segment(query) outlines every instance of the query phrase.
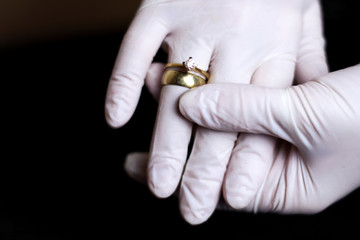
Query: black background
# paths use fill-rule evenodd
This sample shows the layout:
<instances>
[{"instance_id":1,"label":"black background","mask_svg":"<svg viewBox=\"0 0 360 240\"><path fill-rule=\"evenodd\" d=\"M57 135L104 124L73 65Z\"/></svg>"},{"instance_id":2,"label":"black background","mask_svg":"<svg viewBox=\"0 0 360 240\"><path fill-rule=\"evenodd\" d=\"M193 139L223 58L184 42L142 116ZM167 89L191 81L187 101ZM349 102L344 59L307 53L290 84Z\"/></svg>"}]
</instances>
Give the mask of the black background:
<instances>
[{"instance_id":1,"label":"black background","mask_svg":"<svg viewBox=\"0 0 360 240\"><path fill-rule=\"evenodd\" d=\"M295 236L313 237L338 235L356 238L360 236L358 225L360 194L358 190L321 213L309 216L235 213L218 211L205 223L198 226L190 226L181 218L176 197L156 199L146 187L129 178L123 170L124 157L127 153L135 151L148 151L157 105L145 88L133 119L124 127L114 131L106 125L104 117L104 102L107 85L124 31L114 34L91 35L58 41L47 41L8 48L2 48L0 53L2 112L0 184L0 239L79 239L92 237L113 239L145 235L161 238L202 236L207 237L217 234L224 237L242 238L269 237L287 238ZM360 58L360 38L358 32L359 19L356 1L323 1L328 60L332 71L357 64Z\"/></svg>"}]
</instances>

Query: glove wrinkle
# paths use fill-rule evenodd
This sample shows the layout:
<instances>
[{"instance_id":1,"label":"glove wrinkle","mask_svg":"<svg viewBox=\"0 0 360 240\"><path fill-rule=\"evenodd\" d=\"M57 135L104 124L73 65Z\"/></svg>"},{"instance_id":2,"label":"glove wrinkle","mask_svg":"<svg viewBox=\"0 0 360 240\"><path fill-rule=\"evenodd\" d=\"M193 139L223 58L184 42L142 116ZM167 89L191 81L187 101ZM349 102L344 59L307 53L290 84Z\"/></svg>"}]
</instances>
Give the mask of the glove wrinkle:
<instances>
[{"instance_id":1,"label":"glove wrinkle","mask_svg":"<svg viewBox=\"0 0 360 240\"><path fill-rule=\"evenodd\" d=\"M144 0L123 41L109 85L105 107L107 122L114 127L122 126L129 120L136 107L145 77L150 92L156 97L160 94L159 108L150 151L147 173L140 175L146 160L140 156L133 157L133 162L126 165L126 171L136 178L147 176L150 189L158 197L169 197L178 187L181 214L190 224L198 224L207 220L215 209L222 193L226 202L234 208L250 211L273 211L281 213L314 213L320 211L360 186L359 142L360 138L360 105L358 99L358 91L360 87L360 65L328 74L322 29L320 0L302 0L246 1L230 0L223 2L212 0ZM210 84L190 90L176 86L165 86L160 89L161 67L150 64L160 45L167 49L169 63L181 63L192 56L202 70L210 69ZM188 146L193 130L195 134L193 148ZM302 85L289 87L295 80ZM193 122L199 125L195 132Z\"/></svg>"}]
</instances>

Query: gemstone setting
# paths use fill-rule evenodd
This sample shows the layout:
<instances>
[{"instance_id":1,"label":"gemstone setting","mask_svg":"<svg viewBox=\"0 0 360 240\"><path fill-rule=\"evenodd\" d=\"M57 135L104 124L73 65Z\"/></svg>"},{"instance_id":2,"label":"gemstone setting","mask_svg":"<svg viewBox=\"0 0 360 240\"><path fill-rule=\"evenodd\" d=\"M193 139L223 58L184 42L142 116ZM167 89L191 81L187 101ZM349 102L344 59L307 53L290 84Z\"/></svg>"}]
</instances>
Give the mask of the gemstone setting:
<instances>
[{"instance_id":1,"label":"gemstone setting","mask_svg":"<svg viewBox=\"0 0 360 240\"><path fill-rule=\"evenodd\" d=\"M197 66L197 65L193 59L192 57L188 57L190 58L184 62L183 63L184 67L189 71L190 71L196 68Z\"/></svg>"}]
</instances>

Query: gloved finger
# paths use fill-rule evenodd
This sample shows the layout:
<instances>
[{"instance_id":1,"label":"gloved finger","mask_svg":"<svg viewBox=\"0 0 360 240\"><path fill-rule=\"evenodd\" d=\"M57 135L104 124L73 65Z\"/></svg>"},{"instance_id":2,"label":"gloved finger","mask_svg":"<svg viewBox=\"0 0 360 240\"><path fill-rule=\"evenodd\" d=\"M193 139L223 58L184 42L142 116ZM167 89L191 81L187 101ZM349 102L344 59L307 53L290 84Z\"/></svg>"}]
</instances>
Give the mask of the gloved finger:
<instances>
[{"instance_id":1,"label":"gloved finger","mask_svg":"<svg viewBox=\"0 0 360 240\"><path fill-rule=\"evenodd\" d=\"M215 209L219 200L223 183L224 176L228 162L238 134L234 133L214 131L206 128L198 127L194 137L194 144L184 172L180 188L180 210L183 217L186 221L192 224L199 224L207 220L211 215ZM232 39L221 44L217 45L216 53L213 57L211 64L209 83L226 82L236 81L237 82L249 83L251 75L247 73L251 67L254 68L254 64L242 64L248 56L244 54L238 54L238 50L235 46L239 39ZM232 59L237 59L237 61L232 61Z\"/></svg>"},{"instance_id":2,"label":"gloved finger","mask_svg":"<svg viewBox=\"0 0 360 240\"><path fill-rule=\"evenodd\" d=\"M189 89L184 87L172 85L162 86L161 92L157 117L153 134L152 144L150 150L150 158L148 168L148 184L151 191L158 197L168 197L174 192L181 178L188 151L188 145L190 141L192 130L192 124L179 113L178 106L179 97ZM181 63L191 57L196 61L200 68L207 70L211 57L211 53L208 49L204 49L202 45L194 44L187 45L187 49L182 49L183 45L176 45L181 38L167 39L170 43L169 52L169 62L176 63Z\"/></svg>"},{"instance_id":3,"label":"gloved finger","mask_svg":"<svg viewBox=\"0 0 360 240\"><path fill-rule=\"evenodd\" d=\"M313 79L314 78L322 75L328 73L328 67L326 58L325 47L325 41L323 33L321 10L320 1L313 1L312 5L308 9L303 18L303 24L302 37L300 43L297 62L296 71L296 79L298 83L303 83Z\"/></svg>"},{"instance_id":4,"label":"gloved finger","mask_svg":"<svg viewBox=\"0 0 360 240\"><path fill-rule=\"evenodd\" d=\"M164 64L160 63L152 63L146 76L145 81L147 87L149 91L153 97L156 101L159 101L161 86L161 79L164 69Z\"/></svg>"},{"instance_id":5,"label":"gloved finger","mask_svg":"<svg viewBox=\"0 0 360 240\"><path fill-rule=\"evenodd\" d=\"M152 61L154 56L159 48L168 31L164 25L153 16L154 11L140 11L133 21L122 42L109 84L105 104L105 113L108 124L113 127L120 127L126 123L133 114L137 105L146 74Z\"/></svg>"},{"instance_id":6,"label":"gloved finger","mask_svg":"<svg viewBox=\"0 0 360 240\"><path fill-rule=\"evenodd\" d=\"M134 153L129 153L126 157L124 167L126 173L132 178L141 183L146 184L147 174L147 168L149 156L149 154L145 152L132 152Z\"/></svg>"},{"instance_id":7,"label":"gloved finger","mask_svg":"<svg viewBox=\"0 0 360 240\"><path fill-rule=\"evenodd\" d=\"M216 208L221 192L223 180L227 164L229 159L237 137L237 133L225 132L218 132L200 127L198 127L195 135L193 148L185 169L181 183L180 194L180 210L185 220L192 224L199 224L207 220Z\"/></svg>"},{"instance_id":8,"label":"gloved finger","mask_svg":"<svg viewBox=\"0 0 360 240\"><path fill-rule=\"evenodd\" d=\"M276 138L265 135L247 134L243 133L239 137L233 150L224 180L223 191L224 198L227 204L234 209L247 209L252 201L256 201L256 196L260 189L263 183L273 159L274 150L275 148Z\"/></svg>"},{"instance_id":9,"label":"gloved finger","mask_svg":"<svg viewBox=\"0 0 360 240\"><path fill-rule=\"evenodd\" d=\"M243 133L240 136L232 153L226 174L224 184L224 198L229 205L236 209L241 209L247 207L250 202L254 200L256 195L260 189L270 165L273 160L273 156L276 142L276 138L264 135ZM282 88L290 86L294 75L295 63L287 59L277 58L263 64L254 74L252 80L252 84Z\"/></svg>"},{"instance_id":10,"label":"gloved finger","mask_svg":"<svg viewBox=\"0 0 360 240\"><path fill-rule=\"evenodd\" d=\"M179 96L188 90L183 87L169 85L162 88L160 98L156 122L153 132L153 136L150 151L150 156L148 168L148 184L151 191L158 197L167 197L171 195L176 188L181 176L187 154L188 145L190 140L192 129L192 123L181 117L178 112L177 108Z\"/></svg>"},{"instance_id":11,"label":"gloved finger","mask_svg":"<svg viewBox=\"0 0 360 240\"><path fill-rule=\"evenodd\" d=\"M296 56L295 58L296 27L291 30L284 33L284 38L288 40L287 44L281 45L283 49L275 52L258 52L254 53L254 49L244 47L248 45L245 38L226 40L226 44L221 45L216 53L216 58L212 63L211 69L213 82L224 82L243 83L248 84L252 80L253 84L276 87L287 87L291 85L293 79ZM243 208L252 200L259 189L264 178L270 162L274 147L274 139L260 135L254 135L242 133L231 156L223 187L224 194L224 198L231 207L238 208ZM215 119L219 125L223 119L227 119L228 114L222 115L222 117L219 112L219 119ZM236 51L231 46L239 45L240 52ZM267 42L259 41L259 46L266 46ZM267 61L258 68L258 64L269 58L272 59ZM222 107L219 103L211 108L214 112L216 107ZM223 61L223 59L236 59L236 61ZM237 103L229 101L228 104L237 105ZM236 93L232 90L229 90L229 94ZM253 174L255 168L257 172ZM291 33L291 36L286 35Z\"/></svg>"},{"instance_id":12,"label":"gloved finger","mask_svg":"<svg viewBox=\"0 0 360 240\"><path fill-rule=\"evenodd\" d=\"M181 97L179 105L180 110L183 116L201 126L215 130L235 132L243 132L259 134L265 134L281 138L294 144L293 131L297 131L293 127L291 116L290 98L288 93L289 89L276 89L253 85L226 83L219 84L211 84L200 87L188 92Z\"/></svg>"}]
</instances>

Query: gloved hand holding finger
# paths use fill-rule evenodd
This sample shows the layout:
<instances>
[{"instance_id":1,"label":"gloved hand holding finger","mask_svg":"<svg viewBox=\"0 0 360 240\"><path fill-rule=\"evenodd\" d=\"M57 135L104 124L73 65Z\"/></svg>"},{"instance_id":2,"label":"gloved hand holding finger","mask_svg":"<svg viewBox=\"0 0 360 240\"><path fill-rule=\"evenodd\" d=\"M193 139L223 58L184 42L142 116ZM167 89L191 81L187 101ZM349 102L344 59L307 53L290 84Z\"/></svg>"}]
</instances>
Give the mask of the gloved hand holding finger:
<instances>
[{"instance_id":1,"label":"gloved hand holding finger","mask_svg":"<svg viewBox=\"0 0 360 240\"><path fill-rule=\"evenodd\" d=\"M358 99L358 90L360 86L360 65L328 74L303 84L285 89L274 89L251 85L237 84L211 84L194 90L183 95L180 101L180 108L183 115L201 126L221 131L236 131L270 135L287 140L278 143L273 155L273 162L254 200L250 202L246 208L253 211L271 211L287 213L312 213L320 211L360 186L360 153L359 149L360 133L360 107ZM196 106L191 103L195 101L199 102Z\"/></svg>"},{"instance_id":2,"label":"gloved hand holding finger","mask_svg":"<svg viewBox=\"0 0 360 240\"><path fill-rule=\"evenodd\" d=\"M306 51L306 60L320 61L321 70L313 70L313 75L326 71L321 27L310 31L303 22L311 16L321 22L319 13L309 14L310 10L320 8L317 0L287 2L278 0L270 4L266 1L232 1L222 2L213 0L179 1L166 2L153 0L146 0L143 4L122 45L109 89L107 100L107 112L108 122L114 126L120 126L129 118L135 107L142 83L151 63L150 59L159 45L162 37L169 55L168 63L179 64L191 57L197 62L198 68L205 71L210 67L210 83L228 82L239 83L251 83L274 87L282 87L291 85L294 73L296 60ZM167 85L162 88L158 113L151 146L147 177L150 188L158 197L166 197L172 194L184 173L180 189L180 208L185 219L194 224L201 223L209 217L215 208L223 186L224 175L226 174L225 197L232 206L241 208L254 198L264 179L272 159L266 156L272 156L275 140L268 137L243 135L237 140L237 133L226 133L199 128L195 134L194 147L184 171L188 147L193 125L181 116L178 111L178 98L189 89L179 86ZM161 72L159 65L152 65L147 76L149 88L154 95L158 95L156 79ZM157 34L151 33L144 43L139 42L135 35L142 31L147 32L155 29ZM248 175L248 167L260 169L256 175ZM311 47L312 41L302 41L309 38L318 39L315 47ZM307 64L296 70L299 72L311 68ZM145 55L139 58L141 50ZM197 102L191 102L196 109ZM236 187L233 182L241 183ZM135 51L128 50L136 47ZM229 117L224 113L223 118ZM217 108L224 107L217 104Z\"/></svg>"}]
</instances>

